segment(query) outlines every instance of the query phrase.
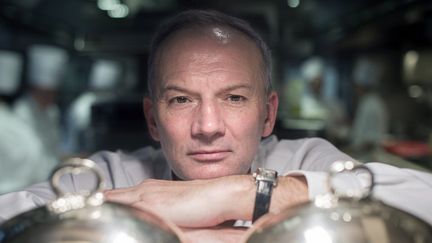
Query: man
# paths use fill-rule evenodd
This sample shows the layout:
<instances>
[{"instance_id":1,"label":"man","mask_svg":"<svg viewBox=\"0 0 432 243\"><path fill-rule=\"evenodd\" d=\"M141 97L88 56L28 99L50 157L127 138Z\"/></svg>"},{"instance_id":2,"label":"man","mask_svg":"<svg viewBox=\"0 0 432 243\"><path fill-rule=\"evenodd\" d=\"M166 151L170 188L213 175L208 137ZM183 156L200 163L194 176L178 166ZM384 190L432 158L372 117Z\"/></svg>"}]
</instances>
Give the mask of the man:
<instances>
[{"instance_id":1,"label":"man","mask_svg":"<svg viewBox=\"0 0 432 243\"><path fill-rule=\"evenodd\" d=\"M120 82L122 69L120 63L116 61L100 59L95 61L92 65L88 89L77 97L72 103L66 115L66 134L63 145L65 152L72 154L82 153L88 151L91 146L86 138L86 135L91 128L91 119L92 107L96 104L112 100L116 98L117 94L112 91L116 89Z\"/></svg>"},{"instance_id":2,"label":"man","mask_svg":"<svg viewBox=\"0 0 432 243\"><path fill-rule=\"evenodd\" d=\"M372 150L382 145L387 135L389 125L388 116L388 111L384 101L378 91L378 85L384 77L382 64L369 58L360 58L355 64L353 71L353 81L356 94L356 110L352 127L351 142L351 146L354 151L358 153L364 153Z\"/></svg>"},{"instance_id":3,"label":"man","mask_svg":"<svg viewBox=\"0 0 432 243\"><path fill-rule=\"evenodd\" d=\"M57 165L60 157L60 113L56 100L58 89L68 58L66 50L58 47L47 45L31 45L27 50L29 59L28 61L29 65L27 81L29 86L24 95L18 99L14 105L14 114L29 126L42 142L44 154L47 159L46 163L50 165L46 167L46 172L40 175L40 180L46 180L49 174L49 171Z\"/></svg>"},{"instance_id":4,"label":"man","mask_svg":"<svg viewBox=\"0 0 432 243\"><path fill-rule=\"evenodd\" d=\"M346 115L342 106L336 97L325 97L323 86L324 88L331 80L325 75L326 69L329 69L322 58L314 56L305 60L302 64L300 70L306 86L305 91L301 98L300 115L302 118L322 121L324 125L324 134L327 139L334 142L342 142L347 137L348 129L346 122Z\"/></svg>"},{"instance_id":5,"label":"man","mask_svg":"<svg viewBox=\"0 0 432 243\"><path fill-rule=\"evenodd\" d=\"M41 141L29 126L18 118L13 112L11 108L12 99L19 90L23 63L21 54L14 51L4 50L0 50L0 145L0 194L17 190L43 180L46 180L46 175L43 179L40 175L45 175L49 164L45 163L47 158L44 155Z\"/></svg>"},{"instance_id":6,"label":"man","mask_svg":"<svg viewBox=\"0 0 432 243\"><path fill-rule=\"evenodd\" d=\"M328 169L335 160L353 160L322 139L308 139L279 141L271 134L276 116L279 96L271 90L270 55L264 42L244 21L215 12L201 11L187 11L170 20L161 27L154 40L149 62L149 97L144 98L144 110L151 135L161 143L161 150L146 147L132 154L102 152L91 157L106 174L107 187L114 189L105 192L106 199L128 204L138 208L152 211L183 229L187 238L194 242L238 242L244 231L233 227L231 222L237 220L251 221L266 212L266 206L270 205L269 211L274 213L304 201L326 191L325 182ZM377 194L390 203L422 216L432 222L431 195L432 175L404 170L381 164L369 166L377 175ZM47 184L40 184L20 192L3 195L0 199L0 215L5 218L53 200L54 196ZM268 191L258 193L252 174L258 167L276 170L280 175L271 195ZM65 189L77 191L92 187L90 178L86 175L63 177L63 185ZM272 185L258 180L258 184L270 189ZM396 190L403 198L395 197ZM7 204L13 201L14 205Z\"/></svg>"}]
</instances>

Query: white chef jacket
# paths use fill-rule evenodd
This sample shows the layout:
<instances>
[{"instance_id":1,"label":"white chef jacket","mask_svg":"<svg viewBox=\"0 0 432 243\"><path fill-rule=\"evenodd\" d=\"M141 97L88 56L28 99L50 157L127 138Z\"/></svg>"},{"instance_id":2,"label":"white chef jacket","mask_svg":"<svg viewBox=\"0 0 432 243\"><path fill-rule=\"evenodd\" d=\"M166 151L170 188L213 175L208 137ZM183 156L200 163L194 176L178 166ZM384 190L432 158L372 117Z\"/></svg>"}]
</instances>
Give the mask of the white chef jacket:
<instances>
[{"instance_id":1,"label":"white chef jacket","mask_svg":"<svg viewBox=\"0 0 432 243\"><path fill-rule=\"evenodd\" d=\"M43 110L37 103L29 94L17 100L13 109L16 116L26 123L27 123L29 127L33 129L33 131L38 137L41 141L44 147L46 157L49 157L52 164L51 170L55 166L59 156L60 146L60 116L58 107L54 105Z\"/></svg>"},{"instance_id":2,"label":"white chef jacket","mask_svg":"<svg viewBox=\"0 0 432 243\"><path fill-rule=\"evenodd\" d=\"M65 138L63 142L63 150L68 153L79 153L86 149L86 144L83 144L84 140L83 138L84 134L89 128L91 124L91 110L93 105L103 102L113 100L114 96L112 93L108 92L98 91L100 92L92 91L87 91L82 94L76 98L71 105L67 113L66 130L66 134Z\"/></svg>"},{"instance_id":3,"label":"white chef jacket","mask_svg":"<svg viewBox=\"0 0 432 243\"><path fill-rule=\"evenodd\" d=\"M0 102L0 194L3 193L17 190L35 183L46 180L52 168L47 166L47 160L43 155L43 151L41 142L30 127L15 116L8 106Z\"/></svg>"},{"instance_id":4,"label":"white chef jacket","mask_svg":"<svg viewBox=\"0 0 432 243\"><path fill-rule=\"evenodd\" d=\"M347 118L342 106L336 99L324 98L318 97L310 93L306 93L301 97L300 117L305 119L320 120L323 122L324 128L327 136L333 138L343 139L347 137L347 128L345 124Z\"/></svg>"},{"instance_id":5,"label":"white chef jacket","mask_svg":"<svg viewBox=\"0 0 432 243\"><path fill-rule=\"evenodd\" d=\"M353 160L349 156L341 152L325 140L318 138L308 138L296 140L278 140L274 135L262 141L251 169L253 172L258 166L276 170L281 175L305 175L308 185L310 199L327 192L326 182L328 169L334 161L345 160ZM374 172L376 183L373 196L391 205L407 211L423 219L432 224L432 178L432 174L406 169L402 169L379 163L366 164ZM99 166L105 175L107 188L123 188L136 185L149 178L170 180L172 175L170 170L161 150L150 147L146 147L128 155L120 151L116 152L99 152L91 157ZM41 183L18 192L11 193L0 196L0 218L7 219L19 213L47 203L55 198L47 183ZM95 178L88 174L63 176L62 188L71 191L91 190L94 186ZM335 183L352 183L352 178L346 181L341 178ZM358 178L365 178L360 172Z\"/></svg>"},{"instance_id":6,"label":"white chef jacket","mask_svg":"<svg viewBox=\"0 0 432 243\"><path fill-rule=\"evenodd\" d=\"M388 131L388 113L385 105L383 101L378 94L373 92L369 92L361 98L357 109L355 115L352 130L352 146L355 148L361 148L362 145L369 144L375 144L379 145L383 140L385 136Z\"/></svg>"}]
</instances>

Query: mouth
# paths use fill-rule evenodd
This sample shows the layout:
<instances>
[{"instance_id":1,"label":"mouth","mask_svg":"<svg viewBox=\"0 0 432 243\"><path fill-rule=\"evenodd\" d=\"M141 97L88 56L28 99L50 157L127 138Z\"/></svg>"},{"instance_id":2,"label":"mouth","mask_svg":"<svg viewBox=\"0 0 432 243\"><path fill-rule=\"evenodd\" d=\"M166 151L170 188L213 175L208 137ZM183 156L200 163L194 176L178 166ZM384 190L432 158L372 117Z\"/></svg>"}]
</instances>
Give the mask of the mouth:
<instances>
[{"instance_id":1,"label":"mouth","mask_svg":"<svg viewBox=\"0 0 432 243\"><path fill-rule=\"evenodd\" d=\"M232 151L226 150L222 150L206 151L202 150L204 151L193 151L187 154L189 156L195 160L201 162L215 162L223 160L228 157L231 152Z\"/></svg>"}]
</instances>

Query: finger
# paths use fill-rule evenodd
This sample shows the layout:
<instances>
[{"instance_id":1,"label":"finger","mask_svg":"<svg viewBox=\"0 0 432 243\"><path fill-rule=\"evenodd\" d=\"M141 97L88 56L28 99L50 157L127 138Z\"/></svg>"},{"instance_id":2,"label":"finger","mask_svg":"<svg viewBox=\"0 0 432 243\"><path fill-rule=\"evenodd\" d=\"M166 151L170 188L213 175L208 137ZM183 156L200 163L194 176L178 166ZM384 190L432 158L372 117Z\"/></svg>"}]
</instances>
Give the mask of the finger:
<instances>
[{"instance_id":1,"label":"finger","mask_svg":"<svg viewBox=\"0 0 432 243\"><path fill-rule=\"evenodd\" d=\"M107 201L115 202L129 205L139 201L139 195L134 190L127 188L123 189L109 190L104 192L104 195Z\"/></svg>"}]
</instances>

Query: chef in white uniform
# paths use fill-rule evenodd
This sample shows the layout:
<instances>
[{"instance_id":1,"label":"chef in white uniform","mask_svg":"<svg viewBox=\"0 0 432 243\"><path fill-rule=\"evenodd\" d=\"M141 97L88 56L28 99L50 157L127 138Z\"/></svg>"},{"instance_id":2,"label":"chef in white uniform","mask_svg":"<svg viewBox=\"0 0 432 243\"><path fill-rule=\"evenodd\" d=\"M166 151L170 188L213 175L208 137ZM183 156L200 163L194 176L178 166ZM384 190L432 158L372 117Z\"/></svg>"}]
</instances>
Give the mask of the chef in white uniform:
<instances>
[{"instance_id":1,"label":"chef in white uniform","mask_svg":"<svg viewBox=\"0 0 432 243\"><path fill-rule=\"evenodd\" d=\"M16 117L10 108L10 104L6 102L5 98L14 95L19 87L20 83L22 68L22 56L16 52L1 50L0 55L0 147L0 194L16 190L42 180L46 180L46 176L40 177L40 171L45 171L45 160L42 155L42 145L40 141L29 126Z\"/></svg>"},{"instance_id":2,"label":"chef in white uniform","mask_svg":"<svg viewBox=\"0 0 432 243\"><path fill-rule=\"evenodd\" d=\"M301 100L300 116L305 119L320 120L323 122L325 135L327 139L334 140L343 140L346 138L347 134L346 114L342 105L335 97L325 97L323 93L323 89L326 85L326 65L324 61L321 57L311 57L303 62L300 69L302 77L306 85L306 88Z\"/></svg>"},{"instance_id":3,"label":"chef in white uniform","mask_svg":"<svg viewBox=\"0 0 432 243\"><path fill-rule=\"evenodd\" d=\"M85 134L90 125L91 119L91 109L94 104L114 99L116 95L115 89L119 83L122 71L120 63L113 60L102 59L94 61L90 74L89 85L89 89L77 97L72 103L67 114L66 138L63 144L65 152L73 154L86 152Z\"/></svg>"},{"instance_id":4,"label":"chef in white uniform","mask_svg":"<svg viewBox=\"0 0 432 243\"><path fill-rule=\"evenodd\" d=\"M14 107L15 114L23 121L28 124L42 141L44 152L52 165L49 169L56 165L59 158L60 144L60 116L58 107L56 103L56 97L57 89L67 62L68 56L66 51L58 47L42 45L33 45L28 50L29 65L28 76L29 87L27 93L17 101Z\"/></svg>"},{"instance_id":5,"label":"chef in white uniform","mask_svg":"<svg viewBox=\"0 0 432 243\"><path fill-rule=\"evenodd\" d=\"M388 112L385 103L379 94L376 89L383 75L381 66L377 63L369 59L361 58L356 63L353 72L353 80L355 85L356 93L358 101L353 123L351 138L351 144L353 149L357 151L364 151L380 145L383 141L388 131Z\"/></svg>"}]
</instances>

